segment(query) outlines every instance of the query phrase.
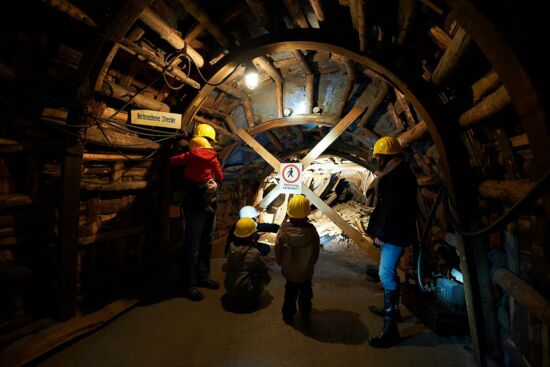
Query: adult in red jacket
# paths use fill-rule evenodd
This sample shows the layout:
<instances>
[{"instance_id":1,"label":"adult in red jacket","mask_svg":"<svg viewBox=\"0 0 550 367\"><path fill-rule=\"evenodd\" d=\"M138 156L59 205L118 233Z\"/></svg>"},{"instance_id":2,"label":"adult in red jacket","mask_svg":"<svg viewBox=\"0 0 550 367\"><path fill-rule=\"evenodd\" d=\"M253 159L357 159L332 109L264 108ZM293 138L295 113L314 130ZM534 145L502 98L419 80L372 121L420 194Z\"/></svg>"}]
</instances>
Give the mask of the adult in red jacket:
<instances>
[{"instance_id":1,"label":"adult in red jacket","mask_svg":"<svg viewBox=\"0 0 550 367\"><path fill-rule=\"evenodd\" d=\"M198 301L203 300L203 295L196 287L201 287L211 289L218 289L220 284L210 278L210 261L213 235L215 230L216 208L216 203L215 199L217 188L224 179L216 153L211 147L208 140L215 141L215 132L210 126L202 124L196 128L193 140L206 142L208 146L190 146L190 151L170 158L170 166L185 166L182 179L185 196L183 203L186 225L185 238L183 250L183 277L184 295L191 300ZM198 247L198 264L194 263L193 252ZM202 140L194 139L202 136Z\"/></svg>"}]
</instances>

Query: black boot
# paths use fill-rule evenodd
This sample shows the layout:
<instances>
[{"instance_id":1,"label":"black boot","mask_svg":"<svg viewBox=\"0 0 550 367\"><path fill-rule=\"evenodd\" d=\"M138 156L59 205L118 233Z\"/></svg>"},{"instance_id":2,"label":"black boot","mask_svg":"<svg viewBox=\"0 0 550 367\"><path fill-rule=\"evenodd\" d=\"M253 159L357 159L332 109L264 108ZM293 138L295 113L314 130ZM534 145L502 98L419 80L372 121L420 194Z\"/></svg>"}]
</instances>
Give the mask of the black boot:
<instances>
[{"instance_id":1,"label":"black boot","mask_svg":"<svg viewBox=\"0 0 550 367\"><path fill-rule=\"evenodd\" d=\"M399 292L396 290L385 290L384 293L385 314L384 325L378 336L369 340L369 345L378 348L388 348L396 344L400 339L399 332L396 321L395 306L399 299Z\"/></svg>"},{"instance_id":2,"label":"black boot","mask_svg":"<svg viewBox=\"0 0 550 367\"><path fill-rule=\"evenodd\" d=\"M399 305L400 293L400 285L398 282L398 287L396 291L396 299L394 311L394 314L396 322L400 323L403 321L402 317L400 313ZM385 317L386 315L385 307L379 307L372 305L371 305L367 308L374 314L378 316Z\"/></svg>"}]
</instances>

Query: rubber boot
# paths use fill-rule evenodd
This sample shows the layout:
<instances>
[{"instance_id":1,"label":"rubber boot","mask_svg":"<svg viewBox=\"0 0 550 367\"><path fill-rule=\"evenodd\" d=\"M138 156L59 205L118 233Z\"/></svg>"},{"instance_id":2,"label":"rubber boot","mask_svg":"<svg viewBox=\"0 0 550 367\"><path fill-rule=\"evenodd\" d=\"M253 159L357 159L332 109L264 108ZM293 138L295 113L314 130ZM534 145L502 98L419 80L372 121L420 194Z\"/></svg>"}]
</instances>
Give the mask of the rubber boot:
<instances>
[{"instance_id":1,"label":"rubber boot","mask_svg":"<svg viewBox=\"0 0 550 367\"><path fill-rule=\"evenodd\" d=\"M395 305L399 298L399 294L397 290L385 290L384 295L385 314L384 325L378 336L369 340L369 345L376 348L388 348L396 344L400 339L399 331L397 325L395 318Z\"/></svg>"},{"instance_id":2,"label":"rubber boot","mask_svg":"<svg viewBox=\"0 0 550 367\"><path fill-rule=\"evenodd\" d=\"M400 293L400 285L398 282L398 287L396 291L397 292L395 305L394 312L396 322L400 323L403 321L402 317L400 313L399 305ZM374 314L378 316L385 317L386 315L385 307L379 307L372 305L371 305L367 308Z\"/></svg>"}]
</instances>

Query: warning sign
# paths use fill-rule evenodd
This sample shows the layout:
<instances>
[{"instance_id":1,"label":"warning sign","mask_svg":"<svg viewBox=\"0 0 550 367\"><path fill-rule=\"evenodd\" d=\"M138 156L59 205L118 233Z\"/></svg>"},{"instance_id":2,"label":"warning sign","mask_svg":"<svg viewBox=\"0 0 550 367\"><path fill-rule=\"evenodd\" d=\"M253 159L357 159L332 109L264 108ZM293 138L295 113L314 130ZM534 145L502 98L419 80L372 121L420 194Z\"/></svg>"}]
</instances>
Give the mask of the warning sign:
<instances>
[{"instance_id":1,"label":"warning sign","mask_svg":"<svg viewBox=\"0 0 550 367\"><path fill-rule=\"evenodd\" d=\"M281 163L280 176L280 185L282 193L286 193L301 194L302 190L301 190L303 178L302 175L302 163Z\"/></svg>"}]
</instances>

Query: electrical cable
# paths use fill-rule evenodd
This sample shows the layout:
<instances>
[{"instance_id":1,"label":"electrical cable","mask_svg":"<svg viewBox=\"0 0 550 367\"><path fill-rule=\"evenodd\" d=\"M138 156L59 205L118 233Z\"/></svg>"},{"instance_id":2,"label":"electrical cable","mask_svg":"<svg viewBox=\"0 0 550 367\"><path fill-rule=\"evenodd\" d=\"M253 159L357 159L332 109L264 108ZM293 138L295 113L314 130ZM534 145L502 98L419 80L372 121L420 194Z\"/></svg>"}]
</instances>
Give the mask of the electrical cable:
<instances>
[{"instance_id":1,"label":"electrical cable","mask_svg":"<svg viewBox=\"0 0 550 367\"><path fill-rule=\"evenodd\" d=\"M183 137L184 135L180 133L172 133L145 128L131 125L131 128L125 124L107 120L101 117L93 116L96 120L96 123L98 123L97 120L119 130L131 133L135 133L141 135L156 137L162 138L163 137ZM152 134L147 132L157 132L157 134Z\"/></svg>"},{"instance_id":2,"label":"electrical cable","mask_svg":"<svg viewBox=\"0 0 550 367\"><path fill-rule=\"evenodd\" d=\"M226 82L228 78L232 76L240 66L240 64L239 64L227 75L218 83L211 83L207 81L207 80L202 74L199 68L192 59L188 55L184 55L188 58L189 58L195 67L198 73L201 78L207 85L214 86L218 86Z\"/></svg>"},{"instance_id":3,"label":"electrical cable","mask_svg":"<svg viewBox=\"0 0 550 367\"><path fill-rule=\"evenodd\" d=\"M446 209L451 214L447 217L451 220L451 224L460 235L471 238L481 237L493 232L507 224L517 215L524 205L537 199L544 194L545 194L548 189L548 185L550 177L550 168L535 184L533 188L519 200L505 213L493 223L481 229L474 231L469 231L462 228L461 227L453 216L449 206L448 196L445 202Z\"/></svg>"}]
</instances>

